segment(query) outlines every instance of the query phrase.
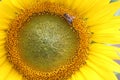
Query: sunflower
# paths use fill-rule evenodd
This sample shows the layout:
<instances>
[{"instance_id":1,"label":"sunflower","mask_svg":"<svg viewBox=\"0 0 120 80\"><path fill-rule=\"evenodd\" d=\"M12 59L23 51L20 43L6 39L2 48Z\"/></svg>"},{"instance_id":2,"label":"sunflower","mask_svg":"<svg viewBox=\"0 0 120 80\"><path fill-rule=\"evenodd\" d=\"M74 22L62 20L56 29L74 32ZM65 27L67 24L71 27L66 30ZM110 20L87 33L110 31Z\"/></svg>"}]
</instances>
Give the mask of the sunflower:
<instances>
[{"instance_id":1,"label":"sunflower","mask_svg":"<svg viewBox=\"0 0 120 80\"><path fill-rule=\"evenodd\" d=\"M120 73L120 65L113 60L120 60L119 51L120 53L120 48L112 45L120 44L120 16L115 16L115 13L119 10L120 6L120 1L118 0L78 0L21 0L2 0L0 3L0 80L118 80L114 73Z\"/></svg>"}]
</instances>

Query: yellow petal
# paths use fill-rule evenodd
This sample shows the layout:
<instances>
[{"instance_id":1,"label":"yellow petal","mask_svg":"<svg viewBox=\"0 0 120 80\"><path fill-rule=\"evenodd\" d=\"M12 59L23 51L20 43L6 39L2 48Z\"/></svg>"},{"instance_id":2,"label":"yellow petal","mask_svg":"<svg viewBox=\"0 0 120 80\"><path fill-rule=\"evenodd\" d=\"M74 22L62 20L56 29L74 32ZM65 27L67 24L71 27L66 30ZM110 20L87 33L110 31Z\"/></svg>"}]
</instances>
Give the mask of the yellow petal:
<instances>
[{"instance_id":1,"label":"yellow petal","mask_svg":"<svg viewBox=\"0 0 120 80\"><path fill-rule=\"evenodd\" d=\"M120 42L120 35L119 37L120 33L119 28L120 30L119 25L115 24L110 24L106 25L108 24L102 24L104 25L100 25L92 28L92 26L90 29L92 33L93 31L92 37L91 35L92 38L91 39L96 42L103 43L108 43L115 44L119 44ZM107 26L107 27L106 28L106 26ZM104 28L104 29L103 30L103 28Z\"/></svg>"},{"instance_id":2,"label":"yellow petal","mask_svg":"<svg viewBox=\"0 0 120 80\"><path fill-rule=\"evenodd\" d=\"M31 7L35 4L37 0L10 0L13 5L18 8L23 10L26 9L30 8Z\"/></svg>"},{"instance_id":3,"label":"yellow petal","mask_svg":"<svg viewBox=\"0 0 120 80\"><path fill-rule=\"evenodd\" d=\"M2 4L4 4L8 7L6 8L12 9L12 12L17 13L19 13L19 8L15 7L12 3L11 0L2 0Z\"/></svg>"},{"instance_id":4,"label":"yellow petal","mask_svg":"<svg viewBox=\"0 0 120 80\"><path fill-rule=\"evenodd\" d=\"M120 36L115 34L116 35L110 34L105 33L107 34L103 35L95 35L95 33L92 37L92 40L96 42L101 43L114 44L119 44L120 42Z\"/></svg>"},{"instance_id":5,"label":"yellow petal","mask_svg":"<svg viewBox=\"0 0 120 80\"><path fill-rule=\"evenodd\" d=\"M95 64L99 66L104 69L114 72L120 72L120 65L115 62L112 60L104 56L99 55L97 54L93 54L95 55L90 55L89 54L88 59L91 61Z\"/></svg>"},{"instance_id":6,"label":"yellow petal","mask_svg":"<svg viewBox=\"0 0 120 80\"><path fill-rule=\"evenodd\" d=\"M0 56L0 67L3 63L4 65L5 59L6 61L6 56L4 55L5 56Z\"/></svg>"},{"instance_id":7,"label":"yellow petal","mask_svg":"<svg viewBox=\"0 0 120 80\"><path fill-rule=\"evenodd\" d=\"M86 13L84 13L82 14L89 18L90 17L95 15L96 13L97 15L97 12L104 8L106 7L104 6L108 6L110 1L111 0L90 0L94 2L91 4L92 6L88 6L89 9L88 9ZM89 2L88 3L89 5ZM94 4L95 5L93 5L93 4Z\"/></svg>"},{"instance_id":8,"label":"yellow petal","mask_svg":"<svg viewBox=\"0 0 120 80\"><path fill-rule=\"evenodd\" d=\"M12 11L12 8L5 4L4 4L3 0L1 3L0 1L0 18L3 19L8 19L6 20L14 19L16 15L14 11L13 9ZM9 13L9 14L8 15L8 13Z\"/></svg>"},{"instance_id":9,"label":"yellow petal","mask_svg":"<svg viewBox=\"0 0 120 80\"><path fill-rule=\"evenodd\" d=\"M103 24L91 26L92 27L87 27L91 30L89 31L96 33L101 31L105 31L107 33L109 32L105 30L109 30L112 29L112 32L117 30L117 33L120 28L120 16L116 16L118 17L113 17L112 20L111 18L109 22ZM120 32L119 31L119 33L120 33Z\"/></svg>"},{"instance_id":10,"label":"yellow petal","mask_svg":"<svg viewBox=\"0 0 120 80\"><path fill-rule=\"evenodd\" d=\"M101 67L96 65L90 61L88 59L87 61L87 65L93 70L97 73L105 80L117 80L117 79L113 73L113 72L108 71L105 69L101 68Z\"/></svg>"},{"instance_id":11,"label":"yellow petal","mask_svg":"<svg viewBox=\"0 0 120 80\"><path fill-rule=\"evenodd\" d=\"M0 31L0 40L2 40L6 38L6 32L4 31Z\"/></svg>"},{"instance_id":12,"label":"yellow petal","mask_svg":"<svg viewBox=\"0 0 120 80\"><path fill-rule=\"evenodd\" d=\"M0 46L3 46L6 41L4 40L0 40Z\"/></svg>"},{"instance_id":13,"label":"yellow petal","mask_svg":"<svg viewBox=\"0 0 120 80\"><path fill-rule=\"evenodd\" d=\"M75 72L75 75L74 73L70 79L71 80L85 80L85 78L81 72L80 71L76 71L78 72Z\"/></svg>"},{"instance_id":14,"label":"yellow petal","mask_svg":"<svg viewBox=\"0 0 120 80\"><path fill-rule=\"evenodd\" d=\"M18 73L15 69L12 69L11 71L5 79L8 80L22 80L22 75Z\"/></svg>"},{"instance_id":15,"label":"yellow petal","mask_svg":"<svg viewBox=\"0 0 120 80\"><path fill-rule=\"evenodd\" d=\"M115 16L111 19L110 23L116 23L120 24L120 16Z\"/></svg>"},{"instance_id":16,"label":"yellow petal","mask_svg":"<svg viewBox=\"0 0 120 80\"><path fill-rule=\"evenodd\" d=\"M1 19L0 22L0 30L8 30L9 26L9 20L5 19Z\"/></svg>"},{"instance_id":17,"label":"yellow petal","mask_svg":"<svg viewBox=\"0 0 120 80\"><path fill-rule=\"evenodd\" d=\"M84 17L90 18L87 16L87 14L90 14L91 12L93 12L92 14L92 17L95 13L94 13L96 11L96 7L97 7L97 10L101 10L102 8L108 4L109 0L78 0L76 2L73 3L73 9L75 7L77 12L78 11L80 15ZM94 11L94 12L93 12Z\"/></svg>"},{"instance_id":18,"label":"yellow petal","mask_svg":"<svg viewBox=\"0 0 120 80\"><path fill-rule=\"evenodd\" d=\"M77 1L75 0L65 0L67 1L61 0L49 0L50 2L54 2L55 3L64 5L65 7L71 9L73 7L73 3ZM48 0L42 0L44 1L40 1L43 2ZM80 1L81 1L82 0L80 0Z\"/></svg>"},{"instance_id":19,"label":"yellow petal","mask_svg":"<svg viewBox=\"0 0 120 80\"><path fill-rule=\"evenodd\" d=\"M13 5L19 9L24 9L22 5L17 1L19 0L10 0Z\"/></svg>"},{"instance_id":20,"label":"yellow petal","mask_svg":"<svg viewBox=\"0 0 120 80\"><path fill-rule=\"evenodd\" d=\"M117 34L114 36L119 35L120 35L120 30L119 32L120 27L117 27L120 26L120 25L117 26L118 25L113 24L115 25L108 26L110 25L105 25L109 27L106 28L105 26L104 29L101 29L97 30L97 28L95 32L94 30L94 35L105 35L114 34L112 35ZM101 25L100 27L102 27ZM97 26L96 25L96 27L97 27ZM98 27L99 27L99 26L98 25ZM112 29L112 27L113 27L113 28ZM92 30L92 29L91 28L91 30Z\"/></svg>"},{"instance_id":21,"label":"yellow petal","mask_svg":"<svg viewBox=\"0 0 120 80\"><path fill-rule=\"evenodd\" d=\"M104 80L101 76L94 71L86 65L84 66L80 69L80 70L85 77L85 80Z\"/></svg>"},{"instance_id":22,"label":"yellow petal","mask_svg":"<svg viewBox=\"0 0 120 80\"><path fill-rule=\"evenodd\" d=\"M8 75L8 73L9 75L12 69L12 66L7 60L3 63L5 64L0 65L0 80L5 80L5 79Z\"/></svg>"},{"instance_id":23,"label":"yellow petal","mask_svg":"<svg viewBox=\"0 0 120 80\"><path fill-rule=\"evenodd\" d=\"M97 8L96 8L96 11L93 11L92 13L88 12L89 15L85 15L88 16L88 20L87 20L87 23L89 26L93 26L93 25L102 24L108 22L114 16L115 13L120 8L120 5L119 4L120 4L120 1L109 4L112 4L106 5L105 7L100 9L100 10L97 10ZM103 3L102 0L101 3ZM96 7L97 7L97 6Z\"/></svg>"},{"instance_id":24,"label":"yellow petal","mask_svg":"<svg viewBox=\"0 0 120 80\"><path fill-rule=\"evenodd\" d=\"M120 61L120 56L118 54L119 50L120 49L116 47L103 44L99 44L97 43L95 44L96 43L90 45L90 51L89 52L91 53L103 55L108 57L112 59L119 59Z\"/></svg>"},{"instance_id":25,"label":"yellow petal","mask_svg":"<svg viewBox=\"0 0 120 80\"><path fill-rule=\"evenodd\" d=\"M0 57L6 54L6 50L5 50L4 46L0 46Z\"/></svg>"}]
</instances>

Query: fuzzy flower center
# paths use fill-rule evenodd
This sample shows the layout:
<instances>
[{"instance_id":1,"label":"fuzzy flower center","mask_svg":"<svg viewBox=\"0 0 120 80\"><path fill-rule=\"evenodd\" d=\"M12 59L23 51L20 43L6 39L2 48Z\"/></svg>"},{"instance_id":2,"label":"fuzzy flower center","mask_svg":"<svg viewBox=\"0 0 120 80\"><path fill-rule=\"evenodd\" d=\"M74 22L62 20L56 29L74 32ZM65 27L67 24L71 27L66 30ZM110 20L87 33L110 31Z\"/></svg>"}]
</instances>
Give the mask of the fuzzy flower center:
<instances>
[{"instance_id":1,"label":"fuzzy flower center","mask_svg":"<svg viewBox=\"0 0 120 80\"><path fill-rule=\"evenodd\" d=\"M50 71L56 69L61 66L69 63L69 60L72 60L72 58L75 54L78 48L78 44L79 44L78 40L78 36L74 29L67 23L67 21L62 18L58 16L54 16L49 14L45 14L43 15L39 15L33 16L29 22L25 24L23 28L20 30L19 35L20 35L19 40L19 46L21 50L20 54L26 63L34 68L34 67L41 70L42 71Z\"/></svg>"}]
</instances>

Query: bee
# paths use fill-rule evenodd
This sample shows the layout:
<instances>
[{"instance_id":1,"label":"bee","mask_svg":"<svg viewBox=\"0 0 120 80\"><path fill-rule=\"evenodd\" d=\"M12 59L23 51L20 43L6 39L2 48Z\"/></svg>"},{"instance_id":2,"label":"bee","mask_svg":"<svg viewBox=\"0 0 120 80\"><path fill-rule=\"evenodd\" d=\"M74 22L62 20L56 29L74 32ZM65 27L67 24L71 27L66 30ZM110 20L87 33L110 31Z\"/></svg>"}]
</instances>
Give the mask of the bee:
<instances>
[{"instance_id":1,"label":"bee","mask_svg":"<svg viewBox=\"0 0 120 80\"><path fill-rule=\"evenodd\" d=\"M75 17L74 16L70 16L70 15L66 13L63 15L64 17L71 26L73 21L73 20Z\"/></svg>"}]
</instances>

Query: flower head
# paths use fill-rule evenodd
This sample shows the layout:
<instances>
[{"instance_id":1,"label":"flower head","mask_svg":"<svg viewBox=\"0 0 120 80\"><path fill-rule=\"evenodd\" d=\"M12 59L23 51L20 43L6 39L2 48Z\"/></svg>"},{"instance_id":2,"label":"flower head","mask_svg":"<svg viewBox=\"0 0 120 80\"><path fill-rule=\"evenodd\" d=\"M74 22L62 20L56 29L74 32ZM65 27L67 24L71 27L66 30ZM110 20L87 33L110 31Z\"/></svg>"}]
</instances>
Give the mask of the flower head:
<instances>
[{"instance_id":1,"label":"flower head","mask_svg":"<svg viewBox=\"0 0 120 80\"><path fill-rule=\"evenodd\" d=\"M120 43L120 16L115 16L115 14L120 7L119 5L120 3L119 1L113 2L115 1L103 0L90 0L92 1L84 0L40 0L42 1L36 0L2 0L0 3L0 61L0 80L29 80L117 80L116 76L115 76L114 72L120 73L120 65L113 60L120 60L120 56L118 55L120 51L119 47L111 46Z\"/></svg>"}]
</instances>

